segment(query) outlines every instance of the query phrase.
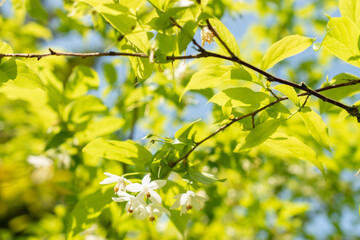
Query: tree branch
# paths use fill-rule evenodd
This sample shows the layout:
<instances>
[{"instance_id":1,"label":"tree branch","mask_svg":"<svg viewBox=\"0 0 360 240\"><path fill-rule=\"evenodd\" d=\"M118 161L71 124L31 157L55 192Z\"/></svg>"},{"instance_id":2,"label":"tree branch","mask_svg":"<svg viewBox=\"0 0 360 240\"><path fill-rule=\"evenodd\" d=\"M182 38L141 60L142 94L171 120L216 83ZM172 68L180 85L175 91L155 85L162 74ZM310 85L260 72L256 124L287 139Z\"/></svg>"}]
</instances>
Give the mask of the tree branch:
<instances>
[{"instance_id":1,"label":"tree branch","mask_svg":"<svg viewBox=\"0 0 360 240\"><path fill-rule=\"evenodd\" d=\"M174 162L168 165L172 168L176 166L177 164L183 160L187 159L190 154L197 149L200 145L206 141L232 125L234 123L241 120L251 116L251 117L255 117L258 113L282 101L290 99L287 97L282 97L268 104L263 107L242 116L231 119L230 122L222 126L214 132L195 144L189 152L188 152L183 156ZM313 91L317 93L320 92L332 89L339 88L346 86L354 85L360 83L360 79L357 79L352 81L344 83L338 84L336 84L328 86L314 90ZM307 98L311 95L313 94L307 92L305 93L299 93L298 96L307 96ZM307 100L306 98L306 100L302 107L306 104Z\"/></svg>"},{"instance_id":2,"label":"tree branch","mask_svg":"<svg viewBox=\"0 0 360 240\"><path fill-rule=\"evenodd\" d=\"M213 33L214 35L221 43L226 49L231 56L232 57L227 57L223 55L207 52L212 56L236 62L253 70L266 77L269 82L276 82L290 86L305 91L310 94L313 95L326 102L328 102L345 110L351 115L357 118L357 120L360 124L360 114L359 109L355 106L350 106L337 101L327 97L307 87L305 83L298 84L275 76L253 65L242 60L233 53L227 45L221 38L211 25L209 21L210 20L206 20L209 28Z\"/></svg>"}]
</instances>

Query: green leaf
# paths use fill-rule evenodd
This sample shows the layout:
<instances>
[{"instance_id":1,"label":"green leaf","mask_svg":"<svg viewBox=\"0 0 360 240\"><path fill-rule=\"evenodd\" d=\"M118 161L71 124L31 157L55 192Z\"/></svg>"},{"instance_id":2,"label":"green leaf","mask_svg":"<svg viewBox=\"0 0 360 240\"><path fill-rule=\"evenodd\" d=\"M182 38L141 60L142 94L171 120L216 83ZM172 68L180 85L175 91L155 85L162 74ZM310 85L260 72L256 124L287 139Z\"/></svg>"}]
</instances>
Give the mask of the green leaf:
<instances>
[{"instance_id":1,"label":"green leaf","mask_svg":"<svg viewBox=\"0 0 360 240\"><path fill-rule=\"evenodd\" d=\"M180 215L180 211L178 210L170 210L171 214L171 218L170 218L172 222L176 228L179 231L180 235L181 233L184 237L186 228L188 222L190 218L190 214L184 214Z\"/></svg>"},{"instance_id":2,"label":"green leaf","mask_svg":"<svg viewBox=\"0 0 360 240\"><path fill-rule=\"evenodd\" d=\"M92 122L88 125L86 130L84 134L93 140L96 136L97 137L113 133L118 130L125 124L125 120L123 119L111 116L106 116L97 121L93 122Z\"/></svg>"},{"instance_id":3,"label":"green leaf","mask_svg":"<svg viewBox=\"0 0 360 240\"><path fill-rule=\"evenodd\" d=\"M10 45L9 45L5 42L0 41L0 53L5 54L12 54L13 52L13 51ZM0 63L3 62L5 62L7 58L0 58Z\"/></svg>"},{"instance_id":4,"label":"green leaf","mask_svg":"<svg viewBox=\"0 0 360 240\"><path fill-rule=\"evenodd\" d=\"M238 80L252 81L252 76L244 69L234 66L226 66L214 64L208 66L200 71L193 74L189 82L182 92L180 100L185 93L190 90L196 90L210 88L214 88L220 86L223 82L233 80L231 79Z\"/></svg>"},{"instance_id":5,"label":"green leaf","mask_svg":"<svg viewBox=\"0 0 360 240\"><path fill-rule=\"evenodd\" d=\"M246 137L243 143L237 145L234 151L237 152L245 149L252 148L259 145L265 141L273 134L274 134L277 129L285 120L283 119L271 119L260 124L250 131L250 132Z\"/></svg>"},{"instance_id":6,"label":"green leaf","mask_svg":"<svg viewBox=\"0 0 360 240\"><path fill-rule=\"evenodd\" d=\"M175 134L175 138L183 142L189 139L189 135L195 123L199 122L202 119L199 119L195 121L184 126L178 130ZM191 135L190 137L192 137Z\"/></svg>"},{"instance_id":7,"label":"green leaf","mask_svg":"<svg viewBox=\"0 0 360 240\"><path fill-rule=\"evenodd\" d=\"M281 154L287 153L295 158L302 160L308 161L314 164L322 173L325 178L325 171L322 162L318 159L315 151L295 137L290 137L282 133L275 133L272 137L267 140L264 144L268 146L273 152L277 152Z\"/></svg>"},{"instance_id":8,"label":"green leaf","mask_svg":"<svg viewBox=\"0 0 360 240\"><path fill-rule=\"evenodd\" d=\"M69 217L67 225L67 239L73 239L76 235L90 227L95 223L105 207L106 208L112 201L112 197L114 196L114 192L113 188L105 188L98 190L93 193L86 196L79 200L75 206Z\"/></svg>"},{"instance_id":9,"label":"green leaf","mask_svg":"<svg viewBox=\"0 0 360 240\"><path fill-rule=\"evenodd\" d=\"M164 10L164 7L166 0L148 0L148 2L152 4L156 9L160 10Z\"/></svg>"},{"instance_id":10,"label":"green leaf","mask_svg":"<svg viewBox=\"0 0 360 240\"><path fill-rule=\"evenodd\" d=\"M142 167L147 163L151 161L153 157L151 153L145 148L141 145L134 142L130 140L125 141L105 140L100 138L93 141L88 144L83 148L83 152L97 157L101 157L112 160L116 160L130 165L136 165Z\"/></svg>"},{"instance_id":11,"label":"green leaf","mask_svg":"<svg viewBox=\"0 0 360 240\"><path fill-rule=\"evenodd\" d=\"M309 132L319 144L328 150L331 151L330 147L330 143L327 125L324 123L320 115L313 111L308 107L303 107L299 113L307 128Z\"/></svg>"},{"instance_id":12,"label":"green leaf","mask_svg":"<svg viewBox=\"0 0 360 240\"><path fill-rule=\"evenodd\" d=\"M87 121L92 117L94 113L103 113L107 111L107 107L101 102L101 100L96 97L91 95L87 95L80 98L76 100L69 106L70 110L68 116L68 120L69 122L78 123L83 123Z\"/></svg>"},{"instance_id":13,"label":"green leaf","mask_svg":"<svg viewBox=\"0 0 360 240\"><path fill-rule=\"evenodd\" d=\"M29 68L26 65L23 61L11 59L7 61L0 64L0 83L4 83L10 80L14 82L14 84L20 87L29 88L37 88L35 87L43 88L43 85L38 76Z\"/></svg>"},{"instance_id":14,"label":"green leaf","mask_svg":"<svg viewBox=\"0 0 360 240\"><path fill-rule=\"evenodd\" d=\"M114 68L113 64L107 63L103 65L103 69L105 76L105 78L110 85L112 85L116 82L117 78L117 73L115 67Z\"/></svg>"},{"instance_id":15,"label":"green leaf","mask_svg":"<svg viewBox=\"0 0 360 240\"><path fill-rule=\"evenodd\" d=\"M37 19L38 19L44 23L46 23L48 18L48 16L47 12L42 5L40 1L41 0L26 0L25 2L25 6L27 11L29 15Z\"/></svg>"},{"instance_id":16,"label":"green leaf","mask_svg":"<svg viewBox=\"0 0 360 240\"><path fill-rule=\"evenodd\" d=\"M116 29L121 33L124 34L130 33L136 25L136 17L133 11L132 11L121 3L115 3L111 0L104 0L100 1L96 0L80 0L87 3L93 7L101 14L102 14L106 21L108 22Z\"/></svg>"},{"instance_id":17,"label":"green leaf","mask_svg":"<svg viewBox=\"0 0 360 240\"><path fill-rule=\"evenodd\" d=\"M73 70L67 82L66 83L65 94L67 98L76 98L80 97L84 95L88 92L89 89L97 89L99 85L100 80L96 71L89 67L82 65L77 65Z\"/></svg>"},{"instance_id":18,"label":"green leaf","mask_svg":"<svg viewBox=\"0 0 360 240\"><path fill-rule=\"evenodd\" d=\"M296 92L293 87L283 84L281 84L274 87L274 89L275 89L286 95L296 106L300 106L300 101L299 97L298 97Z\"/></svg>"},{"instance_id":19,"label":"green leaf","mask_svg":"<svg viewBox=\"0 0 360 240\"><path fill-rule=\"evenodd\" d=\"M188 168L188 172L190 180L191 180L197 183L207 184L211 184L216 182L218 181L222 181L222 182L226 180L227 179L220 179L222 180L217 179L214 175L208 173L202 172L199 171L194 168Z\"/></svg>"},{"instance_id":20,"label":"green leaf","mask_svg":"<svg viewBox=\"0 0 360 240\"><path fill-rule=\"evenodd\" d=\"M229 99L222 107L222 114L223 112L224 116L229 117L231 114L233 106L232 105L231 99Z\"/></svg>"},{"instance_id":21,"label":"green leaf","mask_svg":"<svg viewBox=\"0 0 360 240\"><path fill-rule=\"evenodd\" d=\"M48 141L45 147L45 151L50 149L52 148L56 148L62 144L65 143L66 139L73 137L74 133L73 132L65 131L60 131L60 132L52 136Z\"/></svg>"},{"instance_id":22,"label":"green leaf","mask_svg":"<svg viewBox=\"0 0 360 240\"><path fill-rule=\"evenodd\" d=\"M198 26L196 22L194 21L187 21L181 29L178 38L178 50L180 54L186 49L188 45L192 40L195 34L196 30Z\"/></svg>"},{"instance_id":23,"label":"green leaf","mask_svg":"<svg viewBox=\"0 0 360 240\"><path fill-rule=\"evenodd\" d=\"M229 88L222 91L214 95L209 101L214 103L220 106L225 106L226 103L231 100L231 106L234 107L241 107L246 108L250 110L253 109L257 109L261 106L265 104L268 104L271 99L270 96L265 93L259 92L255 92L251 89L246 87L239 87L237 88Z\"/></svg>"},{"instance_id":24,"label":"green leaf","mask_svg":"<svg viewBox=\"0 0 360 240\"><path fill-rule=\"evenodd\" d=\"M315 39L310 38L298 35L292 35L284 38L273 44L267 51L262 60L260 69L266 70L272 67L277 63L287 58L302 52L312 45Z\"/></svg>"},{"instance_id":25,"label":"green leaf","mask_svg":"<svg viewBox=\"0 0 360 240\"><path fill-rule=\"evenodd\" d=\"M355 84L357 85L353 85L345 86L340 88L336 88L332 89L322 92L322 94L332 99L336 100L340 100L347 97L350 97L355 94L359 92L360 92L360 84ZM350 80L355 80L360 78L356 76L348 73L342 73L337 75L331 80L331 84L339 84L348 82ZM330 104L321 100L319 101L320 113L322 113L328 111L328 110L334 106L334 105ZM324 87L330 84L328 84L321 86Z\"/></svg>"},{"instance_id":26,"label":"green leaf","mask_svg":"<svg viewBox=\"0 0 360 240\"><path fill-rule=\"evenodd\" d=\"M219 36L234 54L236 56L240 57L240 49L237 42L235 38L232 34L221 21L214 17L209 19L210 24L215 28ZM219 40L216 37L214 38L219 47L220 46L225 52L227 52L226 50Z\"/></svg>"},{"instance_id":27,"label":"green leaf","mask_svg":"<svg viewBox=\"0 0 360 240\"><path fill-rule=\"evenodd\" d=\"M340 0L339 4L340 12L342 17L347 17L352 21L358 26L360 26L360 1L358 0Z\"/></svg>"},{"instance_id":28,"label":"green leaf","mask_svg":"<svg viewBox=\"0 0 360 240\"><path fill-rule=\"evenodd\" d=\"M360 67L360 56L359 43L360 31L356 24L347 17L338 17L336 18L331 18L328 23L327 28L328 26L329 32L323 42L323 46L332 54L337 57L355 66Z\"/></svg>"}]
</instances>

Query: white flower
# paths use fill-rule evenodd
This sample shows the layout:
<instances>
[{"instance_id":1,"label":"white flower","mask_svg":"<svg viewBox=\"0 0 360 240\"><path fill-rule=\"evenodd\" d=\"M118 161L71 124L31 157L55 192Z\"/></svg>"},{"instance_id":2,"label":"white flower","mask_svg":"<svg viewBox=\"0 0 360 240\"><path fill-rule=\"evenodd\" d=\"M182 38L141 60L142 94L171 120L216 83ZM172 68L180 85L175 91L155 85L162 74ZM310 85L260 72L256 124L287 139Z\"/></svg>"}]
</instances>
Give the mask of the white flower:
<instances>
[{"instance_id":1,"label":"white flower","mask_svg":"<svg viewBox=\"0 0 360 240\"><path fill-rule=\"evenodd\" d=\"M112 199L117 202L122 202L126 201L127 202L126 207L126 211L129 213L133 213L140 205L145 204L144 200L131 195L125 192L119 191L117 193L119 196L119 198L115 198L113 197Z\"/></svg>"},{"instance_id":2,"label":"white flower","mask_svg":"<svg viewBox=\"0 0 360 240\"><path fill-rule=\"evenodd\" d=\"M33 165L36 169L37 168L49 167L53 165L53 161L47 157L41 155L37 156L30 155L27 160L29 164Z\"/></svg>"},{"instance_id":3,"label":"white flower","mask_svg":"<svg viewBox=\"0 0 360 240\"><path fill-rule=\"evenodd\" d=\"M151 221L155 221L156 220L155 216L157 217L161 217L162 213L164 213L168 215L168 216L172 216L171 215L170 211L160 205L156 203L152 203L146 206L145 204L139 206L136 211L136 215L138 219L143 219L147 218Z\"/></svg>"},{"instance_id":4,"label":"white flower","mask_svg":"<svg viewBox=\"0 0 360 240\"><path fill-rule=\"evenodd\" d=\"M117 183L115 187L114 188L114 192L116 193L120 191L126 191L126 182L130 184L131 184L131 181L127 180L126 178L122 177L106 172L104 174L108 177L104 179L104 180L100 182L100 184L104 184Z\"/></svg>"},{"instance_id":5,"label":"white flower","mask_svg":"<svg viewBox=\"0 0 360 240\"><path fill-rule=\"evenodd\" d=\"M151 182L150 174L148 174L144 176L144 177L141 184L137 183L129 184L126 188L128 191L133 192L140 192L137 197L142 198L145 196L153 202L159 203L159 205L162 201L161 196L153 190L163 187L166 183L166 180L156 180Z\"/></svg>"},{"instance_id":6,"label":"white flower","mask_svg":"<svg viewBox=\"0 0 360 240\"><path fill-rule=\"evenodd\" d=\"M181 210L180 215L187 212L189 210L193 208L199 210L203 208L206 200L206 198L200 196L195 194L193 191L187 191L187 192L183 194L179 194L174 197L176 199L177 199L170 209L175 209L181 206Z\"/></svg>"}]
</instances>

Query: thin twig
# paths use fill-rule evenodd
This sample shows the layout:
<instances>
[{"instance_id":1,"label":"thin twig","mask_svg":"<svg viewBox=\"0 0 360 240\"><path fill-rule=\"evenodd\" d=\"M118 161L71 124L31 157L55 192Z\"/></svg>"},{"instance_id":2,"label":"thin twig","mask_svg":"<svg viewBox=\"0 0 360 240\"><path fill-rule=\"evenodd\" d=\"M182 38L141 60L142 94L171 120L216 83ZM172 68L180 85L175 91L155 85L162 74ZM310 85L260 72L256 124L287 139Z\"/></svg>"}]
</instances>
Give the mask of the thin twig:
<instances>
[{"instance_id":1,"label":"thin twig","mask_svg":"<svg viewBox=\"0 0 360 240\"><path fill-rule=\"evenodd\" d=\"M192 36L187 36L190 38L192 38L192 41L194 45L198 47L198 49L196 49L197 51L202 52L206 52L206 50L198 43L197 42ZM172 22L174 26L179 27L177 28L182 29L182 27L178 24L174 18L170 17L170 21Z\"/></svg>"},{"instance_id":2,"label":"thin twig","mask_svg":"<svg viewBox=\"0 0 360 240\"><path fill-rule=\"evenodd\" d=\"M234 118L228 123L222 126L214 132L195 144L189 152L188 152L183 156L174 162L168 165L172 168L175 167L178 163L185 159L187 159L189 155L203 143L217 134L222 131L229 127L234 123L241 120L251 116L252 117L253 117L260 112L282 101L290 99L287 97L282 97L266 105L265 106L254 111L239 117ZM316 92L320 92L332 89L339 88L346 86L358 84L360 83L360 80L354 80L354 84L353 82L347 82L345 85L344 83L331 85L332 86L328 86L314 90ZM306 96L308 97L313 94L305 92L307 93L302 93L298 94L299 98L301 96ZM306 103L306 100L303 105L303 107Z\"/></svg>"}]
</instances>

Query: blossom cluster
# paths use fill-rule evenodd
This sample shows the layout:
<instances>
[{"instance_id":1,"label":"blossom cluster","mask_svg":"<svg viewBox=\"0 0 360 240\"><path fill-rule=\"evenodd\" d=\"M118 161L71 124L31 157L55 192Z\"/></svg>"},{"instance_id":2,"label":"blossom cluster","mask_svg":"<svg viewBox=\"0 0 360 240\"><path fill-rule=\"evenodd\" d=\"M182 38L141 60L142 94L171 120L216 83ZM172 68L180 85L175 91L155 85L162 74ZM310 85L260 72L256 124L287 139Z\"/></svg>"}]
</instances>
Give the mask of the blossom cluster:
<instances>
[{"instance_id":1,"label":"blossom cluster","mask_svg":"<svg viewBox=\"0 0 360 240\"><path fill-rule=\"evenodd\" d=\"M161 188L166 184L167 180L159 180L151 181L150 174L145 175L140 183L133 183L126 178L109 173L104 174L108 177L99 183L102 184L107 184L116 183L114 190L115 194L119 196L111 198L117 202L127 202L125 207L127 212L132 214L139 219L144 219L148 218L151 222L157 219L154 217L159 217L164 213L171 217L170 211L162 206L162 198L155 190ZM177 199L170 209L175 209L181 207L181 214L185 213L192 208L196 209L200 209L204 207L205 198L197 195L192 191L188 191L185 193L177 195L173 198ZM127 192L138 193L135 197ZM148 204L144 199L148 199L152 202Z\"/></svg>"}]
</instances>

